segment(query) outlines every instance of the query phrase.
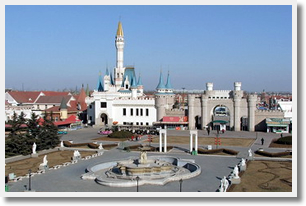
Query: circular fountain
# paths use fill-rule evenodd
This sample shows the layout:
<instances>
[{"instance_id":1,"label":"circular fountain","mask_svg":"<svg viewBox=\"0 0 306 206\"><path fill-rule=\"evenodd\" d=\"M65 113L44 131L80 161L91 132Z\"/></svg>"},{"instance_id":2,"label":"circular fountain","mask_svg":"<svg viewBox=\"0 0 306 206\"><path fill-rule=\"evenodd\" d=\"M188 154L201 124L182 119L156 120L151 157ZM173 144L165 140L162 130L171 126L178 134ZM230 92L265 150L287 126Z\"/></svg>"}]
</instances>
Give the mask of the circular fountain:
<instances>
[{"instance_id":1,"label":"circular fountain","mask_svg":"<svg viewBox=\"0 0 306 206\"><path fill-rule=\"evenodd\" d=\"M95 180L99 184L107 186L116 187L131 187L137 185L137 178L138 180L138 185L150 184L153 185L163 185L169 182L174 181L178 181L182 179L188 179L196 176L200 174L201 170L200 166L196 164L193 160L185 160L174 157L164 156L149 156L148 158L146 152L141 152L140 158L135 157L131 157L127 159L109 162L100 163L87 168L87 173L83 174L81 178Z\"/></svg>"}]
</instances>

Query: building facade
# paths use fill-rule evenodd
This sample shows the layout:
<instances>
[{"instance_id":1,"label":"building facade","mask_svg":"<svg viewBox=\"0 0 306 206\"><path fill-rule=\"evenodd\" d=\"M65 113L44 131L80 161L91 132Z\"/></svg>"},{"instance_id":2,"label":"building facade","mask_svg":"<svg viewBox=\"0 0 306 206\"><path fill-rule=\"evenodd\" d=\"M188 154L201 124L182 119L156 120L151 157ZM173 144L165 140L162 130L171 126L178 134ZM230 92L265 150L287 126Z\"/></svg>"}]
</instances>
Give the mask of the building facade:
<instances>
[{"instance_id":1,"label":"building facade","mask_svg":"<svg viewBox=\"0 0 306 206\"><path fill-rule=\"evenodd\" d=\"M165 84L161 70L159 80L154 97L145 95L143 91L144 88L140 77L136 78L134 67L124 67L124 35L121 22L119 22L115 39L116 55L116 66L113 70L113 72L109 72L107 67L104 77L99 73L97 88L90 97L85 98L88 106L87 113L88 124L99 126L108 125L159 126L174 129L213 129L217 130L250 131L267 131L266 118L284 118L284 111L278 110L259 110L257 105L260 105L260 97L255 94L246 94L241 88L241 82L234 82L234 86L233 90L213 90L213 83L207 83L204 91L200 93L183 93L183 101L187 99L187 106L185 103L181 104L177 102L178 98L173 90L170 79L169 72Z\"/></svg>"},{"instance_id":2,"label":"building facade","mask_svg":"<svg viewBox=\"0 0 306 206\"><path fill-rule=\"evenodd\" d=\"M144 94L142 81L140 74L137 81L134 67L124 67L124 35L121 22L119 22L115 39L116 55L116 66L113 71L113 73L106 70L105 75L102 82L102 76L100 72L97 87L91 95L92 96L86 98L86 102L88 106L87 110L88 120L89 124L98 126L111 125L127 125L152 126L156 119L155 99Z\"/></svg>"}]
</instances>

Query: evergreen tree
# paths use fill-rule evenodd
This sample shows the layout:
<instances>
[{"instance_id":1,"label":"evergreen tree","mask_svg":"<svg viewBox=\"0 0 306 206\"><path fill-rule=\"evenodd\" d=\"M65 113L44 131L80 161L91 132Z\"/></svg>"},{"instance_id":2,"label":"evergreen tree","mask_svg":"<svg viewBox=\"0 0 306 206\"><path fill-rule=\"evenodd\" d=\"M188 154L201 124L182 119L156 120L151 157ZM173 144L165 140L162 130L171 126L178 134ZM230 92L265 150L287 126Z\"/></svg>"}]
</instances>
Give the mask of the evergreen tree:
<instances>
[{"instance_id":1,"label":"evergreen tree","mask_svg":"<svg viewBox=\"0 0 306 206\"><path fill-rule=\"evenodd\" d=\"M44 116L44 121L42 125L39 137L39 139L37 147L39 147L40 150L53 148L57 146L60 142L60 140L58 134L58 129L51 120L48 120L47 115L46 113Z\"/></svg>"},{"instance_id":2,"label":"evergreen tree","mask_svg":"<svg viewBox=\"0 0 306 206\"><path fill-rule=\"evenodd\" d=\"M5 150L6 152L6 156L11 156L15 154L19 154L26 155L30 153L32 147L28 147L29 142L28 144L27 132L26 128L20 127L26 123L25 115L22 111L18 117L14 111L13 118L13 119L8 122L11 126L12 126L11 131L6 140Z\"/></svg>"},{"instance_id":3,"label":"evergreen tree","mask_svg":"<svg viewBox=\"0 0 306 206\"><path fill-rule=\"evenodd\" d=\"M6 157L17 155L26 155L31 154L32 150L32 146L35 141L37 147L37 151L56 147L60 142L58 134L58 128L54 125L52 121L47 119L47 114L45 114L43 123L40 127L38 120L38 116L32 113L31 117L27 122L23 113L18 116L15 112L12 119L8 123L12 125L12 129L5 142L5 151ZM22 123L27 125L26 129L21 127Z\"/></svg>"}]
</instances>

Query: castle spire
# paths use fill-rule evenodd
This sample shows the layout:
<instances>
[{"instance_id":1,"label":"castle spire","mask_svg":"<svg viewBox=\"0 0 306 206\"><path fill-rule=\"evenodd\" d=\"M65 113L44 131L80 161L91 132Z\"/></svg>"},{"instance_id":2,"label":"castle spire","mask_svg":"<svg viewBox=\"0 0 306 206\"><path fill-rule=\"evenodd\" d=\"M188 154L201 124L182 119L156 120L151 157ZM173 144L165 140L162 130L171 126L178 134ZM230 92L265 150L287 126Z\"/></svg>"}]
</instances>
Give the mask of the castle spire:
<instances>
[{"instance_id":1,"label":"castle spire","mask_svg":"<svg viewBox=\"0 0 306 206\"><path fill-rule=\"evenodd\" d=\"M124 36L123 32L122 25L121 21L119 21L117 31L117 36L122 36L123 37Z\"/></svg>"},{"instance_id":2,"label":"castle spire","mask_svg":"<svg viewBox=\"0 0 306 206\"><path fill-rule=\"evenodd\" d=\"M168 89L172 89L172 86L170 80L170 74L168 70L168 72L167 81L165 87Z\"/></svg>"},{"instance_id":3,"label":"castle spire","mask_svg":"<svg viewBox=\"0 0 306 206\"><path fill-rule=\"evenodd\" d=\"M139 73L139 76L137 86L142 86L143 84L141 79L141 75Z\"/></svg>"},{"instance_id":4,"label":"castle spire","mask_svg":"<svg viewBox=\"0 0 306 206\"><path fill-rule=\"evenodd\" d=\"M102 79L101 74L102 76L101 72L99 72L99 76L97 88L98 92L100 92L104 91L104 89L102 85Z\"/></svg>"},{"instance_id":5,"label":"castle spire","mask_svg":"<svg viewBox=\"0 0 306 206\"><path fill-rule=\"evenodd\" d=\"M165 85L163 81L162 72L163 71L160 71L160 75L159 82L158 86L156 88L157 90L161 89L165 89L166 86Z\"/></svg>"}]
</instances>

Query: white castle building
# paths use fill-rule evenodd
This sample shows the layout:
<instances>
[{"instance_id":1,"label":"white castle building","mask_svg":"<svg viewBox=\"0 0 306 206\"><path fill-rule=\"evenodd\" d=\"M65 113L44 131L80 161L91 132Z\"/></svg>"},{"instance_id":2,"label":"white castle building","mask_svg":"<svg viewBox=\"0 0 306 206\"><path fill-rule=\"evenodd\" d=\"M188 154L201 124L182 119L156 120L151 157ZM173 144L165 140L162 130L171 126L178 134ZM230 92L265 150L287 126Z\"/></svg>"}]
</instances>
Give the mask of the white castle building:
<instances>
[{"instance_id":1,"label":"white castle building","mask_svg":"<svg viewBox=\"0 0 306 206\"><path fill-rule=\"evenodd\" d=\"M88 123L94 125L100 126L107 125L121 125L150 126L154 125L158 126L169 126L176 129L184 128L182 129L204 129L231 130L238 131L245 130L249 131L264 130L269 130L267 121L270 121L272 126L277 119L284 118L284 111L277 111L273 110L265 111L258 110L256 105L259 101L257 94L245 95L241 87L241 82L234 82L234 90L213 90L213 83L207 83L204 91L198 94L194 94L186 92L188 96L188 107L180 108L174 108L176 96L171 85L169 73L165 85L161 73L154 97L148 97L143 93L144 89L140 74L137 81L134 67L124 67L124 36L121 22L119 22L117 32L115 39L116 53L116 66L113 72L106 71L103 81L100 73L99 77L97 87L90 97L86 97L87 109ZM279 130L288 132L289 126L278 123ZM272 118L271 122L269 118Z\"/></svg>"},{"instance_id":2,"label":"white castle building","mask_svg":"<svg viewBox=\"0 0 306 206\"><path fill-rule=\"evenodd\" d=\"M117 32L115 39L116 53L116 66L113 75L107 70L102 82L102 75L100 73L97 88L92 94L91 97L87 97L86 102L88 106L87 114L89 123L96 125L110 125L114 124L123 125L144 125L151 126L156 120L155 98L146 96L143 92L143 86L140 74L137 81L134 67L124 67L124 35L121 22L119 22Z\"/></svg>"}]
</instances>

